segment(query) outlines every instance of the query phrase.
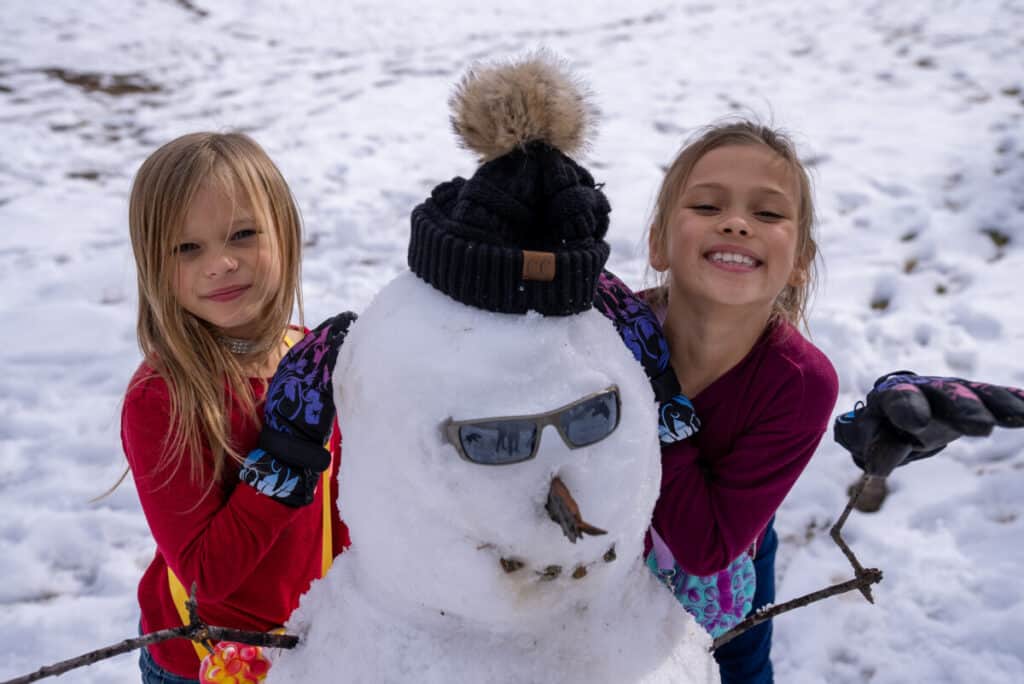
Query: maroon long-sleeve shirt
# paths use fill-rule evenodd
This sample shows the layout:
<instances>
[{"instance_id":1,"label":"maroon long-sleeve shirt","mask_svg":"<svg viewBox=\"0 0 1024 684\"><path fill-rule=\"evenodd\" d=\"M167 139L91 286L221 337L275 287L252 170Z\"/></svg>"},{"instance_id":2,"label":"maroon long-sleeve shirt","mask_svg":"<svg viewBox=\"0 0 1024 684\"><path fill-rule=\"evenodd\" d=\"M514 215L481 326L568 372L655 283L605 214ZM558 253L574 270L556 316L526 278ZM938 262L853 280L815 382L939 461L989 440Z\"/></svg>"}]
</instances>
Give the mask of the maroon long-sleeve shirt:
<instances>
[{"instance_id":1,"label":"maroon long-sleeve shirt","mask_svg":"<svg viewBox=\"0 0 1024 684\"><path fill-rule=\"evenodd\" d=\"M825 355L786 322L771 327L740 362L691 399L702 424L700 432L686 440L662 447L662 484L652 523L683 570L694 575L710 575L723 569L762 536L769 521L811 458L828 426L837 397L838 382L835 370Z\"/></svg>"}]
</instances>

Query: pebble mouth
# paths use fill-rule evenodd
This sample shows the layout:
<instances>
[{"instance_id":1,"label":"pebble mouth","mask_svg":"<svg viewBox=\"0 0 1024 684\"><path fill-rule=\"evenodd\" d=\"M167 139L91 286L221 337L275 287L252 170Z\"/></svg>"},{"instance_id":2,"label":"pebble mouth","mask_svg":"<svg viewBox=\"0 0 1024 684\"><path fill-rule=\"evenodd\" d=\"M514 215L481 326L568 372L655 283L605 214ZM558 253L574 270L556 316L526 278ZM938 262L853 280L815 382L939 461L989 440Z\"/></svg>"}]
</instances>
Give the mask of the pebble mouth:
<instances>
[{"instance_id":1,"label":"pebble mouth","mask_svg":"<svg viewBox=\"0 0 1024 684\"><path fill-rule=\"evenodd\" d=\"M600 563L610 563L616 561L617 557L614 544L599 559L585 564L576 564L569 575L572 579L578 580L587 576L589 568ZM532 571L541 582L550 582L560 577L565 569L562 565L551 564ZM514 574L528 567L527 563L521 559L513 557L499 557L500 568L507 574Z\"/></svg>"}]
</instances>

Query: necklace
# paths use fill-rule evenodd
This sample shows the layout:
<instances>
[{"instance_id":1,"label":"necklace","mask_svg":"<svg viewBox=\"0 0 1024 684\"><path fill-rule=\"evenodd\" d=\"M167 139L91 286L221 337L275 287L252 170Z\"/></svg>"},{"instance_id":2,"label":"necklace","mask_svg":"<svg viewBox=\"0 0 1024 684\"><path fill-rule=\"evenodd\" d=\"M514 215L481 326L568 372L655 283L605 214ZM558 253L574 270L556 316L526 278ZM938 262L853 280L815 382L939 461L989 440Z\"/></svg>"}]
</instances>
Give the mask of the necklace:
<instances>
[{"instance_id":1,"label":"necklace","mask_svg":"<svg viewBox=\"0 0 1024 684\"><path fill-rule=\"evenodd\" d=\"M221 335L217 335L218 342L228 349L232 353L238 355L244 355L259 351L263 348L258 341L231 337Z\"/></svg>"}]
</instances>

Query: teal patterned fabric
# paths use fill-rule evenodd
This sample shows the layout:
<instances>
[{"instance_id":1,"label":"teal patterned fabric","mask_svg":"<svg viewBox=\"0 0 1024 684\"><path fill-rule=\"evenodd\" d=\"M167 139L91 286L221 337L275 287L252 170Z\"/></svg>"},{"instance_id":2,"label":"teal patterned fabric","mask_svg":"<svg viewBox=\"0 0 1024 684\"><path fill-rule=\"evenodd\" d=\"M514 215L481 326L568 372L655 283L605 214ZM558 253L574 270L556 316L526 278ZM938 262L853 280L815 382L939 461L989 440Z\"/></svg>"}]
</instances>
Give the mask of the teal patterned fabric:
<instances>
[{"instance_id":1,"label":"teal patterned fabric","mask_svg":"<svg viewBox=\"0 0 1024 684\"><path fill-rule=\"evenodd\" d=\"M697 576L686 573L674 561L671 569L660 568L654 550L647 555L646 565L672 592L682 605L712 637L717 637L726 632L744 619L751 609L756 585L756 574L751 556L744 552L724 570L709 576Z\"/></svg>"}]
</instances>

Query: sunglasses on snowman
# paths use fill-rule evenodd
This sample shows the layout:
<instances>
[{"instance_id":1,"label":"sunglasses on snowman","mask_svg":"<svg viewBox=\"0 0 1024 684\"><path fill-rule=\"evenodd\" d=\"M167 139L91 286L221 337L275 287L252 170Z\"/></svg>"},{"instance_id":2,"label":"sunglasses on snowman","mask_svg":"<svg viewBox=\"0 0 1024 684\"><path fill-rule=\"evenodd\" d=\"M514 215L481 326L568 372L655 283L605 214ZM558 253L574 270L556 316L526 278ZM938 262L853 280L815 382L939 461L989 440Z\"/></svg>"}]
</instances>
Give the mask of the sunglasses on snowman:
<instances>
[{"instance_id":1,"label":"sunglasses on snowman","mask_svg":"<svg viewBox=\"0 0 1024 684\"><path fill-rule=\"evenodd\" d=\"M554 426L566 446L571 449L586 447L608 437L618 426L621 406L618 388L613 386L558 408L540 414L455 421L450 418L442 424L442 431L448 442L455 447L461 458L472 463L484 465L505 465L518 463L534 458L538 451L543 428L548 425Z\"/></svg>"}]
</instances>

